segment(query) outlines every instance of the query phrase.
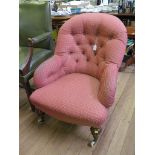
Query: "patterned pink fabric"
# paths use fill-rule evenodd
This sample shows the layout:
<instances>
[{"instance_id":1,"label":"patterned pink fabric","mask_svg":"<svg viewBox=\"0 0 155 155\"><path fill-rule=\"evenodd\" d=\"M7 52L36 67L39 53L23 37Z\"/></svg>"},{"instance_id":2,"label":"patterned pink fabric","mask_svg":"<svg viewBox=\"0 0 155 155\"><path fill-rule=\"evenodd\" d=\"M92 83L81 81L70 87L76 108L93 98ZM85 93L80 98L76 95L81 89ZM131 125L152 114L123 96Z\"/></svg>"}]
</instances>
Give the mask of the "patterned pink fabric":
<instances>
[{"instance_id":1,"label":"patterned pink fabric","mask_svg":"<svg viewBox=\"0 0 155 155\"><path fill-rule=\"evenodd\" d=\"M107 115L107 111L105 107L101 104L97 98L99 83L99 81L95 78L91 76L84 74L77 73L73 73L62 77L58 80L46 86L36 90L31 96L31 100L35 106L44 111L49 115L50 115L66 122L79 124L98 127L99 126L105 121Z\"/></svg>"},{"instance_id":2,"label":"patterned pink fabric","mask_svg":"<svg viewBox=\"0 0 155 155\"><path fill-rule=\"evenodd\" d=\"M74 73L82 73L93 77L99 80L99 86L96 98L98 102L94 100L92 101L100 107L102 103L102 109L105 113L104 106L108 107L112 105L114 99L116 87L117 74L123 58L126 46L127 38L126 29L122 22L117 18L111 15L106 14L102 13L87 13L85 14L77 15L73 17L64 24L61 28L58 35L57 43L54 56L39 66L34 75L34 82L37 88L40 88L32 94L31 99L34 104L44 110L51 115L53 115L57 118L74 123L79 123L83 121L84 124L94 125L98 126L102 124L105 119L106 113L102 119L98 117L98 124L96 119L94 122L96 116L90 115L88 110L85 111L81 110L81 105L82 103L86 105L89 110L89 103L93 102L84 98L88 98L84 95L82 100L80 100L80 96L84 93L85 89L89 88L88 84L84 85L80 80L82 86L80 87L81 91L77 95L77 102L76 103L79 108L71 108L77 115L74 117L72 113L66 108L68 104L75 107L75 101L70 97L70 101L72 104L68 103L68 97L65 92L60 89L58 92L57 86L61 84L58 83L69 74ZM56 103L61 105L59 111L57 108L58 114L53 114L52 109L53 111L52 105L54 106ZM56 95L57 91L57 98L61 98L62 104L55 101L53 93ZM72 90L72 87L65 87L66 91ZM76 93L71 91L70 96L76 96ZM91 117L89 122L86 118L88 115ZM86 113L79 116L80 111ZM95 51L92 50L95 46L97 47ZM40 97L36 95L39 91ZM47 88L48 88L48 93L45 93ZM87 100L88 103L81 102ZM99 113L95 110L94 108L94 113ZM74 79L70 78L71 79L74 84ZM93 85L93 82L90 82L90 85ZM60 111L66 109L61 113ZM74 75L75 80L77 78ZM75 82L75 87L77 86ZM94 105L92 103L90 106Z\"/></svg>"}]
</instances>

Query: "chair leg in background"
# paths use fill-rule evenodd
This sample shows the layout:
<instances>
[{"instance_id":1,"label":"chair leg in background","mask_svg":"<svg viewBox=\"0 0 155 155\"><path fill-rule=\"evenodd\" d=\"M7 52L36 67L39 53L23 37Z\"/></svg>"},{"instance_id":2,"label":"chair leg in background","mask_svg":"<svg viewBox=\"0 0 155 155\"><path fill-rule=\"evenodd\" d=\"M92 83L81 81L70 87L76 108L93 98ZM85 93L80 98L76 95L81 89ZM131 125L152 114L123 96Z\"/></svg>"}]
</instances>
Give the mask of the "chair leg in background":
<instances>
[{"instance_id":1,"label":"chair leg in background","mask_svg":"<svg viewBox=\"0 0 155 155\"><path fill-rule=\"evenodd\" d=\"M99 135L101 132L101 128L96 128L92 127L90 128L91 134L92 134L94 139L87 144L91 147L93 147L95 145L99 137Z\"/></svg>"},{"instance_id":2,"label":"chair leg in background","mask_svg":"<svg viewBox=\"0 0 155 155\"><path fill-rule=\"evenodd\" d=\"M32 104L29 99L30 95L32 94L32 90L30 86L29 81L25 82L24 83L24 87L29 101L30 107L31 105L31 109L34 113L35 111L35 106L33 105Z\"/></svg>"}]
</instances>

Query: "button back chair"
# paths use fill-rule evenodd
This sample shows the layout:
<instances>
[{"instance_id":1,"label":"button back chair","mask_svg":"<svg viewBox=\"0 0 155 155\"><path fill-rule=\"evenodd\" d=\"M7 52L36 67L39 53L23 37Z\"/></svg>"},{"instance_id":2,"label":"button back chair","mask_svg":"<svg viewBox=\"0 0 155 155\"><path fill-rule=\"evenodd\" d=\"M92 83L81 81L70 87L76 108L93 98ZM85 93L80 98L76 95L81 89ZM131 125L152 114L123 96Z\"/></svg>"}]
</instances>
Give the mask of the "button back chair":
<instances>
[{"instance_id":1,"label":"button back chair","mask_svg":"<svg viewBox=\"0 0 155 155\"><path fill-rule=\"evenodd\" d=\"M43 114L45 113L58 119L69 123L90 126L91 131L94 138L90 144L93 146L97 140L101 130L101 126L105 121L107 117L109 107L113 104L115 95L118 71L122 61L125 52L127 39L127 34L126 29L122 22L118 18L108 14L100 13L84 13L86 14L76 15L69 20L61 27L59 32L54 56L40 65L34 73L34 83L38 89L31 94L30 99L33 105L38 109L39 121L43 121Z\"/></svg>"},{"instance_id":2,"label":"button back chair","mask_svg":"<svg viewBox=\"0 0 155 155\"><path fill-rule=\"evenodd\" d=\"M40 64L48 58L52 56L53 52L52 50L51 29L51 22L50 5L48 2L30 1L24 1L26 2L21 2L19 5L19 46L20 44L19 51L19 72L20 86L25 88L28 98L32 92L32 88L30 86L29 81L32 77L35 70L38 66ZM32 110L34 111L34 106L31 105Z\"/></svg>"}]
</instances>

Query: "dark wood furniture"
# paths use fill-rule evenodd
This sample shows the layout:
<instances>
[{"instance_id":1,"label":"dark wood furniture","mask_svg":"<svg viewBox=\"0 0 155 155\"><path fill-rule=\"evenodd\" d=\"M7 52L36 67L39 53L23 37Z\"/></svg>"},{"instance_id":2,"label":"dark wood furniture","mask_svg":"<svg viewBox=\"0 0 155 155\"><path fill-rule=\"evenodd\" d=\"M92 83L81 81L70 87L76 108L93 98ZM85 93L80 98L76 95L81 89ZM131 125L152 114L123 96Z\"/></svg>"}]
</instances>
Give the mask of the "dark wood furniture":
<instances>
[{"instance_id":1,"label":"dark wood furniture","mask_svg":"<svg viewBox=\"0 0 155 155\"><path fill-rule=\"evenodd\" d=\"M57 29L58 30L62 25L62 24L66 23L64 22L66 21L76 15L76 14L74 15L60 16L53 16L51 17L52 21L52 25L53 29ZM112 13L108 13L117 17L121 20L122 20L122 21L126 26L130 26L132 24L132 20L134 23L135 19L135 15L133 14L128 14L124 13L126 14Z\"/></svg>"},{"instance_id":2,"label":"dark wood furniture","mask_svg":"<svg viewBox=\"0 0 155 155\"><path fill-rule=\"evenodd\" d=\"M135 62L135 43L132 49L132 53L129 59L126 61L124 69L128 66L134 64ZM127 27L128 38L130 39L134 39L135 41L135 27Z\"/></svg>"},{"instance_id":3,"label":"dark wood furniture","mask_svg":"<svg viewBox=\"0 0 155 155\"><path fill-rule=\"evenodd\" d=\"M135 27L133 26L127 26L126 29L127 27L128 38L133 39L135 39Z\"/></svg>"},{"instance_id":4,"label":"dark wood furniture","mask_svg":"<svg viewBox=\"0 0 155 155\"><path fill-rule=\"evenodd\" d=\"M135 28L134 24L135 20L135 14L128 13L130 14L124 13L108 13L117 17L123 22L127 29L128 37L130 39L135 39ZM76 15L75 13L75 15L59 16L53 16L51 17L52 21L52 27L54 30L55 28L58 33L59 28L68 20L74 16ZM123 70L128 66L134 63L135 63L135 46L134 44L132 51L133 51L132 54L129 59L125 62L125 67L124 65Z\"/></svg>"}]
</instances>

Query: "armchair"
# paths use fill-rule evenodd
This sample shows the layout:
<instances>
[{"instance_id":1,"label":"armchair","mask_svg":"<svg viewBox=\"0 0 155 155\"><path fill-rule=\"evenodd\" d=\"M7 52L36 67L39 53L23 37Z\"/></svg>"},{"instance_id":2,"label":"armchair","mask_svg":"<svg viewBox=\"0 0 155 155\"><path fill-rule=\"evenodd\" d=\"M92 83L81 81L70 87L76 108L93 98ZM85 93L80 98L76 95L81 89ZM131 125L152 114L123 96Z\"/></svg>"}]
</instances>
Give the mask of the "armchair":
<instances>
[{"instance_id":1,"label":"armchair","mask_svg":"<svg viewBox=\"0 0 155 155\"><path fill-rule=\"evenodd\" d=\"M68 20L60 29L58 36L57 43L54 56L43 63L38 67L34 74L34 83L38 89L31 94L30 99L33 105L38 109L39 121L43 121L43 114L45 113L58 119L70 123L91 126L91 132L94 138L90 145L93 146L97 140L101 130L101 126L105 121L107 117L109 107L113 104L115 95L118 70L121 64L125 51L127 39L127 34L126 29L122 22L118 18L108 14L100 13L84 13L86 14L77 15Z\"/></svg>"},{"instance_id":2,"label":"armchair","mask_svg":"<svg viewBox=\"0 0 155 155\"><path fill-rule=\"evenodd\" d=\"M29 81L32 77L35 70L38 66L40 64L48 58L52 56L53 50L52 46L53 48L51 37L51 23L50 6L48 2L28 1L24 1L26 2L21 2L19 5L19 57L19 74L20 86L25 88L28 97L28 99L33 90L30 86ZM32 109L34 112L34 106L30 103Z\"/></svg>"}]
</instances>

